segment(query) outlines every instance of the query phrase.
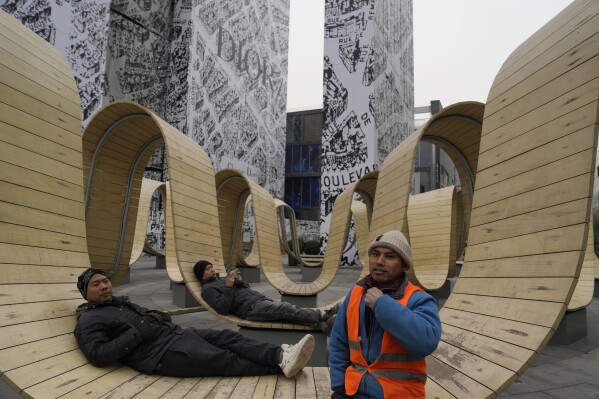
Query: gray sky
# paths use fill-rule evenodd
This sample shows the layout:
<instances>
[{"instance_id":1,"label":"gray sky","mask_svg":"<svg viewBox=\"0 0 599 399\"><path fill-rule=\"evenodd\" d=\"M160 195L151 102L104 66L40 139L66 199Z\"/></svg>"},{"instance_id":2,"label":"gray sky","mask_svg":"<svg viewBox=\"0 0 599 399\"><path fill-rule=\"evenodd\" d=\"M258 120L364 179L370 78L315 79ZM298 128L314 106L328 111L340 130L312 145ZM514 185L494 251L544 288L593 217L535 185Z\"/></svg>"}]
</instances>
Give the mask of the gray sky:
<instances>
[{"instance_id":1,"label":"gray sky","mask_svg":"<svg viewBox=\"0 0 599 399\"><path fill-rule=\"evenodd\" d=\"M431 100L440 100L444 107L460 101L473 100L485 102L494 77L509 54L532 34L573 1L570 0L414 0L414 54L415 106L428 105ZM290 0L289 76L288 81L288 111L317 108L322 107L322 69L324 26L324 0Z\"/></svg>"}]
</instances>

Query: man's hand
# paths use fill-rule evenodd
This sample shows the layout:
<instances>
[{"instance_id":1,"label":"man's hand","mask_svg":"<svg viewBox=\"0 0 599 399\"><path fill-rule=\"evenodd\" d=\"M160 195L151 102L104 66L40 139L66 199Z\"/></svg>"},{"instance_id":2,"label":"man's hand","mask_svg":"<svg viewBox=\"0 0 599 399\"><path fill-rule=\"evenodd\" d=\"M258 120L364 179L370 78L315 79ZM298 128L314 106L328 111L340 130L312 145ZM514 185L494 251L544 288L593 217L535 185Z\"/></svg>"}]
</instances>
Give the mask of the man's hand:
<instances>
[{"instance_id":1,"label":"man's hand","mask_svg":"<svg viewBox=\"0 0 599 399\"><path fill-rule=\"evenodd\" d=\"M243 279L241 274L239 273L234 277L235 283L236 285L240 285L243 284Z\"/></svg>"},{"instance_id":2,"label":"man's hand","mask_svg":"<svg viewBox=\"0 0 599 399\"><path fill-rule=\"evenodd\" d=\"M365 301L365 305L371 308L373 308L374 304L378 298L384 295L382 291L379 289L375 287L374 287L367 290L366 295L364 301Z\"/></svg>"},{"instance_id":3,"label":"man's hand","mask_svg":"<svg viewBox=\"0 0 599 399\"><path fill-rule=\"evenodd\" d=\"M227 287L233 287L233 286L235 283L235 279L236 279L234 275L230 272L228 272L226 278L225 283Z\"/></svg>"}]
</instances>

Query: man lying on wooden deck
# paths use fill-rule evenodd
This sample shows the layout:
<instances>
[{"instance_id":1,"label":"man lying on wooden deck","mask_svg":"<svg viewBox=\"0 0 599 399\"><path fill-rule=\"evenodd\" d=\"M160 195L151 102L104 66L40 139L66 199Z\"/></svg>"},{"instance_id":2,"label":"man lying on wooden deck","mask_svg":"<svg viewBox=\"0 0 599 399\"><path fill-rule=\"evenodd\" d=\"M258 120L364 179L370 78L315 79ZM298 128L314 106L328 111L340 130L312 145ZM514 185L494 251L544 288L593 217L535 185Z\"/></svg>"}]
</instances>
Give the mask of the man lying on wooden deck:
<instances>
[{"instance_id":1,"label":"man lying on wooden deck","mask_svg":"<svg viewBox=\"0 0 599 399\"><path fill-rule=\"evenodd\" d=\"M113 297L111 281L101 269L88 268L79 276L77 286L83 297L88 301L77 308L77 320L75 334L79 347L93 366L102 367L118 361L142 373L178 377L239 376L252 376L284 373L287 378L292 378L308 363L314 348L314 337L308 333L295 345L285 345L279 346L250 339L234 331L190 328L184 329L172 322L168 314L155 310L149 310L129 301L128 297Z\"/></svg>"},{"instance_id":2,"label":"man lying on wooden deck","mask_svg":"<svg viewBox=\"0 0 599 399\"><path fill-rule=\"evenodd\" d=\"M292 323L314 327L329 335L333 325L338 307L334 307L327 311L310 308L301 308L287 302L276 302L261 293L251 289L248 283L244 282L241 275L237 273L228 272L225 278L220 277L210 262L201 259L194 266L194 273L202 285L202 297L217 313L225 315L232 314L243 319L253 321L266 321Z\"/></svg>"}]
</instances>

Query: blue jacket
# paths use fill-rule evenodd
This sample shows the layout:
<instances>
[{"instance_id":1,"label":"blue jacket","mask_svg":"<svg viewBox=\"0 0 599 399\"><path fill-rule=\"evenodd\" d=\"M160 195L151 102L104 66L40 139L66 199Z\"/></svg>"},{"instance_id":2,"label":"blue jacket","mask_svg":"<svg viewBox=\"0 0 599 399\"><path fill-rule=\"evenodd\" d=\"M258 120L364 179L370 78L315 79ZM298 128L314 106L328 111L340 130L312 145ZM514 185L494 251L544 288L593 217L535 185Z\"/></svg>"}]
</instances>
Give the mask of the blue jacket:
<instances>
[{"instance_id":1,"label":"blue jacket","mask_svg":"<svg viewBox=\"0 0 599 399\"><path fill-rule=\"evenodd\" d=\"M432 353L438 345L441 335L441 324L435 299L427 293L418 291L412 295L406 308L395 300L403 296L408 277L404 274L402 283L396 291L388 290L381 290L386 294L375 302L372 311L366 309L363 296L360 305L360 327L359 335L363 356L368 363L374 362L379 355L384 331L388 332L410 353L419 358L424 358ZM345 396L345 372L350 363L350 356L348 346L346 311L350 295L348 293L338 313L329 341L329 363L332 389ZM375 378L367 373L362 378L358 392L353 396L359 398L383 398L382 388ZM356 283L367 289L371 288L372 279L368 276ZM367 314L370 319L368 333L367 332Z\"/></svg>"}]
</instances>

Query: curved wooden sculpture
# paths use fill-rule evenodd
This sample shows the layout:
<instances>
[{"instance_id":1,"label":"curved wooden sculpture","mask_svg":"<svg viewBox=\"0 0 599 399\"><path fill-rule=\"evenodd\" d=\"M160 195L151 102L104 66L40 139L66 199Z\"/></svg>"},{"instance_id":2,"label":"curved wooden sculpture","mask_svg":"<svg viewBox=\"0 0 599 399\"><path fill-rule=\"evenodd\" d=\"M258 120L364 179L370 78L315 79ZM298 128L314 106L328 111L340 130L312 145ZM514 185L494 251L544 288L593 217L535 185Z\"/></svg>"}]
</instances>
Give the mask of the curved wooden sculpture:
<instances>
[{"instance_id":1,"label":"curved wooden sculpture","mask_svg":"<svg viewBox=\"0 0 599 399\"><path fill-rule=\"evenodd\" d=\"M235 245L239 245L236 235L238 225L235 220L243 217L243 205L250 194L254 205L254 216L256 235L253 245L257 248L261 268L268 281L282 293L297 295L312 295L323 290L332 282L332 278L325 281L320 279L312 283L296 283L289 279L282 267L278 232L276 208L274 198L264 189L240 173L234 170L221 170L216 177L216 184L218 192L219 210L221 217L221 232L223 253L223 258L233 259L239 252L239 248L235 249ZM334 278L334 272L324 274Z\"/></svg>"},{"instance_id":2,"label":"curved wooden sculpture","mask_svg":"<svg viewBox=\"0 0 599 399\"><path fill-rule=\"evenodd\" d=\"M165 192L165 183L151 179L143 178L141 188L136 220L135 231L129 264L130 266L137 261L143 252L147 253L154 256L164 256L164 253L156 250L149 245L146 238L147 234L147 226L151 201L153 195L156 190L161 190L161 192Z\"/></svg>"},{"instance_id":3,"label":"curved wooden sculpture","mask_svg":"<svg viewBox=\"0 0 599 399\"><path fill-rule=\"evenodd\" d=\"M2 316L0 320L0 370L3 380L24 396L38 398L51 398L67 392L110 371L89 366L72 335L75 324L74 310L82 300L75 285L78 274L90 265L87 250L83 201L83 185L81 161L81 111L78 91L69 68L59 53L46 42L4 12L0 12L0 122L1 126L0 151L0 224L1 269L0 280Z\"/></svg>"},{"instance_id":4,"label":"curved wooden sculpture","mask_svg":"<svg viewBox=\"0 0 599 399\"><path fill-rule=\"evenodd\" d=\"M231 269L235 268L241 254L243 254L242 227L244 217L248 201L251 194L246 177L241 173L231 169L225 169L218 172L215 177L220 224L223 255L222 255L226 266ZM256 258L260 256L255 254L252 258L246 265L248 267L257 267ZM254 252L259 251L258 239L256 237L252 250ZM255 216L255 220L260 218Z\"/></svg>"},{"instance_id":5,"label":"curved wooden sculpture","mask_svg":"<svg viewBox=\"0 0 599 399\"><path fill-rule=\"evenodd\" d=\"M379 173L370 234L370 242L374 237L392 229L401 229L410 240L410 235L407 218L407 209L412 186L413 161L419 140L429 141L442 148L452 160L458 172L462 186L464 230L468 232L472 200L472 191L477 173L478 152L481 136L481 125L484 109L484 105L476 102L464 102L449 106L433 116L419 131L413 134L392 151L382 165ZM408 271L411 281L425 287L429 282L420 282L418 265L415 263L413 268ZM429 279L428 273L422 279Z\"/></svg>"},{"instance_id":6,"label":"curved wooden sculpture","mask_svg":"<svg viewBox=\"0 0 599 399\"><path fill-rule=\"evenodd\" d=\"M454 185L446 188L435 190L425 193L410 196L409 204L407 212L414 266L417 270L419 282L424 289L433 291L440 289L449 277L454 277L456 261L458 250L458 242L462 227L461 218L458 214L458 194Z\"/></svg>"},{"instance_id":7,"label":"curved wooden sculpture","mask_svg":"<svg viewBox=\"0 0 599 399\"><path fill-rule=\"evenodd\" d=\"M483 109L482 104L464 103L448 107L391 153L378 175L370 237L390 228L401 228L409 235L406 217L414 147L420 138L443 136L463 159L476 180L469 224L468 251L459 280L441 311L444 335L437 351L428 359L427 398L493 398L524 372L549 340L570 303L587 248L597 137L599 86L599 45L595 38L599 29L599 2L589 0L577 0L510 55L495 79L485 107L481 143L456 132L475 128ZM222 269L222 246L212 164L204 152L189 139L142 107L125 101L109 105L95 116L84 135L85 183L82 179L79 97L69 69L53 47L0 12L0 85L0 120L2 124L0 143L0 200L2 263L0 304L4 311L0 323L0 371L3 379L24 396L33 398L122 396L131 397L145 389L148 395L179 397L216 386L218 379L176 379L142 375L118 364L98 369L88 364L73 339L74 309L82 301L75 287L76 276L89 265L88 250L93 264L109 269L117 279L127 265L132 243L129 237L135 217L127 213L117 194L136 207L144 159L152 148L164 141L167 149L173 222L173 246L183 279L200 302L199 285L192 273L193 264L202 257ZM310 376L313 387L326 382L326 369L309 369L293 381L264 378L224 379L223 385L239 382L240 391L227 390L225 395L239 395L247 386L268 388L274 394L273 384L299 389ZM345 243L353 189L338 196L329 233L329 248L340 254ZM339 263L328 250L324 262ZM324 271L319 279L322 286L331 276ZM84 203L90 224L85 226Z\"/></svg>"},{"instance_id":8,"label":"curved wooden sculpture","mask_svg":"<svg viewBox=\"0 0 599 399\"><path fill-rule=\"evenodd\" d=\"M291 281L285 273L281 264L275 200L267 191L237 171L228 169L217 172L216 183L218 194L219 211L221 218L221 231L223 254L223 259L234 259L240 250L240 244L237 239L239 223L235 223L235 219L239 220L243 215L243 205L250 194L254 205L254 214L256 233L253 246L257 247L260 265L268 281L282 294L302 296L309 296L314 295L323 290L333 281L339 266L339 260L345 247L351 219L351 206L354 192L368 193L369 197L374 197L374 192L367 192L377 186L371 182L376 173L365 176L353 187L340 194L335 203L331 225L334 226L329 233L329 239L328 248L323 261L323 268L319 277L315 281L308 283Z\"/></svg>"},{"instance_id":9,"label":"curved wooden sculpture","mask_svg":"<svg viewBox=\"0 0 599 399\"><path fill-rule=\"evenodd\" d=\"M459 279L441 312L443 327L442 342L427 363L429 373L427 388L429 397L485 398L495 396L521 375L542 350L557 327L566 309L579 276L587 242L597 139L599 83L599 43L596 39L599 28L599 3L595 1L575 1L522 45L506 60L495 80L486 103L466 259Z\"/></svg>"},{"instance_id":10,"label":"curved wooden sculpture","mask_svg":"<svg viewBox=\"0 0 599 399\"><path fill-rule=\"evenodd\" d=\"M368 237L370 230L370 220L372 216L372 208L378 175L378 171L373 171L361 177L350 190L359 196L361 200L352 200L350 208L351 216L354 220L354 224L355 232L353 241L347 245L343 251L344 254L347 249L355 244L358 245L358 250L360 258L364 263L366 250L368 247ZM322 266L324 259L320 260L316 260L302 256L299 247L299 241L297 237L295 213L293 209L283 201L275 199L275 204L277 208L279 225L279 240L286 253L294 258L304 266L313 267L317 267ZM290 248L287 242L287 229L285 225L285 210L287 210L289 217L289 226L292 245Z\"/></svg>"},{"instance_id":11,"label":"curved wooden sculpture","mask_svg":"<svg viewBox=\"0 0 599 399\"><path fill-rule=\"evenodd\" d=\"M275 204L277 211L279 230L279 237L280 245L288 256L298 262L303 266L310 267L321 267L323 262L322 257L304 257L300 249L300 245L299 236L297 232L297 222L294 209L293 208L281 200L275 199ZM287 239L288 234L285 219L285 214L287 210L289 225L289 232L290 240ZM292 242L290 247L288 241Z\"/></svg>"},{"instance_id":12,"label":"curved wooden sculpture","mask_svg":"<svg viewBox=\"0 0 599 399\"><path fill-rule=\"evenodd\" d=\"M307 368L294 379L289 380L276 376L233 378L183 379L144 375L119 364L98 368L89 364L79 349L73 335L75 320L74 310L83 301L76 287L77 276L90 264L86 239L80 110L78 91L67 65L55 49L5 13L0 12L0 86L0 165L0 224L1 269L0 370L3 380L25 398L133 397L143 391L144 397L162 397L179 398L204 394L237 396L256 391L267 397L293 392L313 398L317 391L329 395L327 368ZM152 140L159 135L166 143L169 156L174 221L174 239L180 260L189 280L193 263L200 255L222 265L212 164L199 147L142 107L125 101L107 106L94 118L86 132L86 170L88 177L88 215L93 218L101 206L106 206L107 221L103 225L96 217L95 230L114 228L111 218L123 217L122 206L113 201L116 192L129 195L129 205L134 208L141 181L136 171L143 170L143 162L131 162L135 159L143 160L146 149L157 143ZM119 237L112 232L106 241L92 228L90 250L100 265L119 245ZM216 228L194 230L200 221L204 224L214 222ZM119 246L131 252L132 239L124 239ZM133 187L125 189L111 182L133 182ZM121 256L119 267L128 267L128 256ZM136 215L127 215L123 220L134 223ZM219 241L205 235L212 230ZM96 152L93 144L100 143L101 151Z\"/></svg>"},{"instance_id":13,"label":"curved wooden sculpture","mask_svg":"<svg viewBox=\"0 0 599 399\"><path fill-rule=\"evenodd\" d=\"M567 311L572 312L583 308L589 305L593 298L595 281L594 283L594 272L599 264L599 260L594 252L593 237L593 231L592 222L589 220L589 230L586 248L580 274L570 301L568 305Z\"/></svg>"}]
</instances>

